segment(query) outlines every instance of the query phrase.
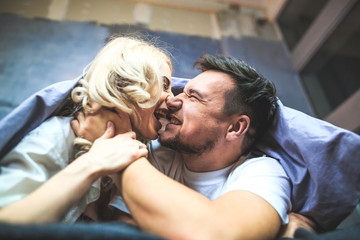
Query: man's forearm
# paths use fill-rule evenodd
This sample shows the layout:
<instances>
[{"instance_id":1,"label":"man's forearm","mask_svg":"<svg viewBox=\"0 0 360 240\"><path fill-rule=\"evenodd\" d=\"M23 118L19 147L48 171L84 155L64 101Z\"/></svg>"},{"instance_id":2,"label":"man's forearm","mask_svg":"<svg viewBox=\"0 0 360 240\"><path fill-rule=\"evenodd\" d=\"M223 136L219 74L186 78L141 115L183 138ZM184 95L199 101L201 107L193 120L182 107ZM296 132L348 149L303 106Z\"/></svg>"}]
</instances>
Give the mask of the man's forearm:
<instances>
[{"instance_id":1,"label":"man's forearm","mask_svg":"<svg viewBox=\"0 0 360 240\"><path fill-rule=\"evenodd\" d=\"M274 237L279 229L280 223L280 219L275 210L262 199L248 192L238 191L225 195L214 201L211 201L202 195L167 177L158 171L145 159L141 159L136 161L123 171L121 185L123 197L130 211L142 229L161 236L172 239L184 238L185 239L219 239L240 238L244 239L255 236L259 239Z\"/></svg>"},{"instance_id":2,"label":"man's forearm","mask_svg":"<svg viewBox=\"0 0 360 240\"><path fill-rule=\"evenodd\" d=\"M188 218L196 218L191 210L199 203L195 200L201 199L204 204L211 202L199 193L193 191L164 175L154 168L147 160L143 158L135 162L125 169L122 175L122 185L121 185L123 197L131 213L142 229L161 236L174 239L179 237L179 229L187 230L183 234L189 233L190 229L185 220ZM192 231L194 235L198 228ZM190 198L194 201L189 202ZM179 207L183 209L181 211Z\"/></svg>"}]
</instances>

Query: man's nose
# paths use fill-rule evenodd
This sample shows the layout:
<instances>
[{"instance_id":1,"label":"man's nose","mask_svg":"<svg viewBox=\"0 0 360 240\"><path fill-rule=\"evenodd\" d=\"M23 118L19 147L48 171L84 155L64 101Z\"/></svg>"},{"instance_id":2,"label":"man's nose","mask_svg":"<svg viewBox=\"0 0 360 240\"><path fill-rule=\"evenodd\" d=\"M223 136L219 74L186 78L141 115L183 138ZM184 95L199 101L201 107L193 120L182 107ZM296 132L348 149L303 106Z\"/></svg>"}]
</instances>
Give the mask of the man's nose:
<instances>
[{"instance_id":1,"label":"man's nose","mask_svg":"<svg viewBox=\"0 0 360 240\"><path fill-rule=\"evenodd\" d=\"M181 102L180 98L176 97L168 96L165 100L167 106L169 110L175 112L173 111L178 111L182 106L182 100Z\"/></svg>"}]
</instances>

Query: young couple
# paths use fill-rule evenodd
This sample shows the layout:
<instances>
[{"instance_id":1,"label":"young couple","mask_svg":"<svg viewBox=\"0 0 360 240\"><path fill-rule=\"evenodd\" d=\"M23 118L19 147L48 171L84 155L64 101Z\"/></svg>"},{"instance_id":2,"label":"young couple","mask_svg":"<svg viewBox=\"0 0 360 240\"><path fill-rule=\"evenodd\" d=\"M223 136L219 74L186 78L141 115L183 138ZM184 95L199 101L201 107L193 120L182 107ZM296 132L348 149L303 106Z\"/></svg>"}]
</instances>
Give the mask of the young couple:
<instances>
[{"instance_id":1,"label":"young couple","mask_svg":"<svg viewBox=\"0 0 360 240\"><path fill-rule=\"evenodd\" d=\"M128 38L118 38L109 42L99 53L90 66L86 74L72 92L72 106L69 112L68 103L56 112L64 117L57 116L50 118L30 133L11 151L1 161L1 201L0 219L5 222L22 223L42 223L64 220L74 223L82 214L94 220L124 220L128 211L142 230L167 238L267 239L276 237L282 224L288 223L288 213L291 209L291 182L278 161L253 150L252 146L263 134L272 122L277 106L274 85L241 60L227 57L204 55L197 63L202 72L185 86L183 93L174 97L171 92L171 62L166 54L148 43ZM144 143L157 138L158 132L162 127L161 120L166 126L159 139L160 143L169 148L159 147L148 153L143 143L134 139L141 139ZM82 155L73 161L73 142ZM79 112L78 120L72 121L72 117ZM70 124L80 138L76 138ZM133 132L116 135L129 130ZM310 227L312 222L304 220Z\"/></svg>"}]
</instances>

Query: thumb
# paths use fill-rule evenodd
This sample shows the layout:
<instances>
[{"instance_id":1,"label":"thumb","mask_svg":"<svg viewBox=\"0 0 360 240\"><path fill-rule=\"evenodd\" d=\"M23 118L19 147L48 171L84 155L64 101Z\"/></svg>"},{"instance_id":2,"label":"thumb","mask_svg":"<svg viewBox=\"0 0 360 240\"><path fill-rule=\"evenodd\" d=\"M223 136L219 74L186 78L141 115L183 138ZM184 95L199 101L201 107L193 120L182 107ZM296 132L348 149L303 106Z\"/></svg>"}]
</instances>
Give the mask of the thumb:
<instances>
[{"instance_id":1,"label":"thumb","mask_svg":"<svg viewBox=\"0 0 360 240\"><path fill-rule=\"evenodd\" d=\"M106 139L114 137L115 131L115 127L113 123L114 122L108 121L107 124L107 128L105 132L99 139Z\"/></svg>"},{"instance_id":2,"label":"thumb","mask_svg":"<svg viewBox=\"0 0 360 240\"><path fill-rule=\"evenodd\" d=\"M80 127L79 121L76 119L75 119L71 121L70 124L72 129L76 134L78 137L78 134Z\"/></svg>"}]
</instances>

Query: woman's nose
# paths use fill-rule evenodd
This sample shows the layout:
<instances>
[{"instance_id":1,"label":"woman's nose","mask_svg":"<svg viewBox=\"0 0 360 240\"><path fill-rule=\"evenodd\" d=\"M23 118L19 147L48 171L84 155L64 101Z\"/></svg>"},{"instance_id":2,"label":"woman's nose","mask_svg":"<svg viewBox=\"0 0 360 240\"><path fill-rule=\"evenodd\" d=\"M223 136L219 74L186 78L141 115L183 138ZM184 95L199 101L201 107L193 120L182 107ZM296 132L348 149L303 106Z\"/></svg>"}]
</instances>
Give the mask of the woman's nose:
<instances>
[{"instance_id":1,"label":"woman's nose","mask_svg":"<svg viewBox=\"0 0 360 240\"><path fill-rule=\"evenodd\" d=\"M161 100L163 101L167 101L165 100L169 97L173 97L174 96L172 92L170 91L163 91L161 96Z\"/></svg>"},{"instance_id":2,"label":"woman's nose","mask_svg":"<svg viewBox=\"0 0 360 240\"><path fill-rule=\"evenodd\" d=\"M168 96L165 100L165 102L169 110L174 111L178 111L182 106L182 102L179 98L175 96L175 97Z\"/></svg>"}]
</instances>

